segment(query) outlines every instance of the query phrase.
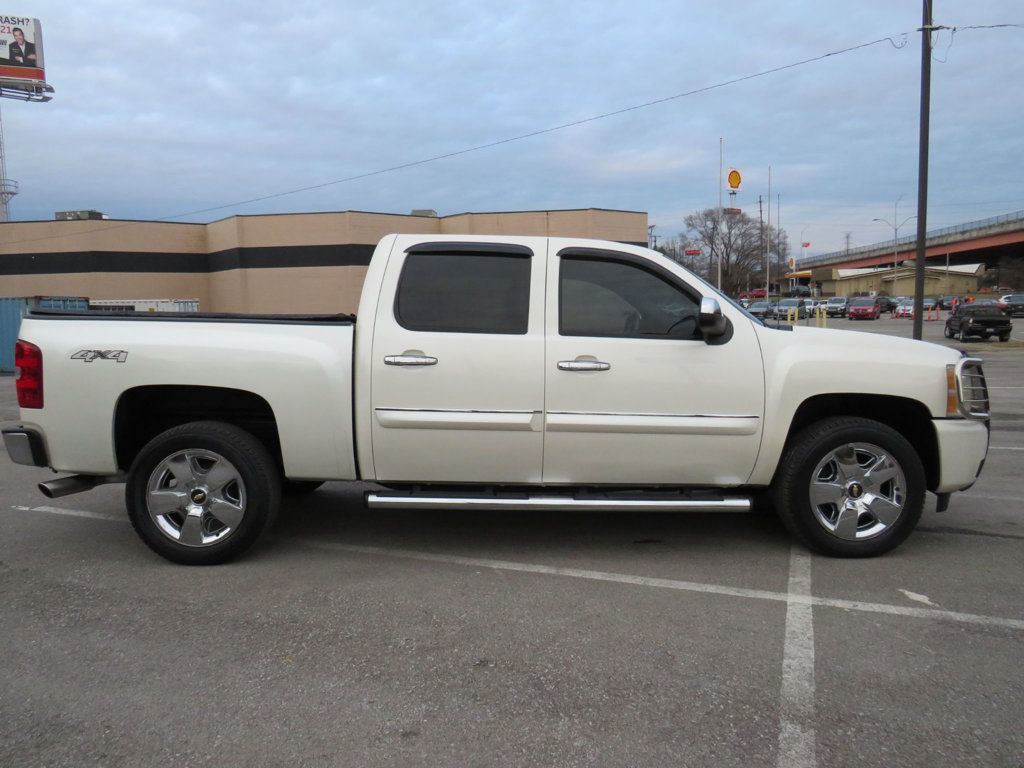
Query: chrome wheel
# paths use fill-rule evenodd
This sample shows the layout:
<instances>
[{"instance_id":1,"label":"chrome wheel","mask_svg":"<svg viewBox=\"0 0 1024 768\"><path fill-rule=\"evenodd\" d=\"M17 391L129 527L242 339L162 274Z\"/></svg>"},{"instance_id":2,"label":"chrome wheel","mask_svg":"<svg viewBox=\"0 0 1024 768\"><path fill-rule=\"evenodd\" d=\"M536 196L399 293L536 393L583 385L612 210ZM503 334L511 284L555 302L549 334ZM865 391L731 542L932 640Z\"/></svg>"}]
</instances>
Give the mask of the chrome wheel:
<instances>
[{"instance_id":1,"label":"chrome wheel","mask_svg":"<svg viewBox=\"0 0 1024 768\"><path fill-rule=\"evenodd\" d=\"M884 532L896 523L902 513L906 502L907 482L902 467L889 452L871 443L854 442L840 446L828 453L817 465L811 475L809 498L814 517L825 530L840 539L856 541L872 538Z\"/></svg>"},{"instance_id":2,"label":"chrome wheel","mask_svg":"<svg viewBox=\"0 0 1024 768\"><path fill-rule=\"evenodd\" d=\"M220 542L237 530L243 519L246 509L246 489L240 474L234 465L220 454L207 450L196 449L176 452L158 463L150 475L146 491L146 506L152 520L163 535L175 542L190 547L204 547Z\"/></svg>"}]
</instances>

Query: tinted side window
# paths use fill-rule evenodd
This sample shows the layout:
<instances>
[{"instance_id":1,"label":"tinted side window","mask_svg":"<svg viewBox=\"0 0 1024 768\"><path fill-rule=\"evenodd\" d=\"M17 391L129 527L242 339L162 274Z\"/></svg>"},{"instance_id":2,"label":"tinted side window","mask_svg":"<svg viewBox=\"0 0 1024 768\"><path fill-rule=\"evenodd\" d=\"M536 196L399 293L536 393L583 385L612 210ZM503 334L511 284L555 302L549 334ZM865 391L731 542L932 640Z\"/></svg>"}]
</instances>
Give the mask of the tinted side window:
<instances>
[{"instance_id":1,"label":"tinted side window","mask_svg":"<svg viewBox=\"0 0 1024 768\"><path fill-rule=\"evenodd\" d=\"M478 254L412 253L407 255L399 282L395 304L396 319L402 327L414 331L507 334L526 334L528 322L531 259L526 256L495 254Z\"/></svg>"},{"instance_id":2,"label":"tinted side window","mask_svg":"<svg viewBox=\"0 0 1024 768\"><path fill-rule=\"evenodd\" d=\"M699 339L697 322L699 309L699 299L654 273L634 265L616 261L563 257L560 264L559 295L559 331L561 335L642 338Z\"/></svg>"}]
</instances>

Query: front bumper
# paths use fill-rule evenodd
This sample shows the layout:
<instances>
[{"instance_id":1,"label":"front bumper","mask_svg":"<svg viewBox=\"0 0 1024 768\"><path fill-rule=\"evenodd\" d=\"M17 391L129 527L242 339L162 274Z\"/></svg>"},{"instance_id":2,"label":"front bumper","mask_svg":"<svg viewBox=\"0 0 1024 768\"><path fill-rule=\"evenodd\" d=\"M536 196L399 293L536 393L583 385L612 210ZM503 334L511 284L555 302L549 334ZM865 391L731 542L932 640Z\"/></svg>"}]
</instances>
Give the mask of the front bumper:
<instances>
[{"instance_id":1,"label":"front bumper","mask_svg":"<svg viewBox=\"0 0 1024 768\"><path fill-rule=\"evenodd\" d=\"M974 419L934 419L939 457L939 471L938 486L934 489L934 493L948 493L967 489L975 482L980 473L987 455L989 443L989 430L987 422Z\"/></svg>"},{"instance_id":2,"label":"front bumper","mask_svg":"<svg viewBox=\"0 0 1024 768\"><path fill-rule=\"evenodd\" d=\"M49 461L42 435L35 430L25 427L14 427L2 430L3 440L7 451L12 461L19 464L42 467L49 467Z\"/></svg>"}]
</instances>

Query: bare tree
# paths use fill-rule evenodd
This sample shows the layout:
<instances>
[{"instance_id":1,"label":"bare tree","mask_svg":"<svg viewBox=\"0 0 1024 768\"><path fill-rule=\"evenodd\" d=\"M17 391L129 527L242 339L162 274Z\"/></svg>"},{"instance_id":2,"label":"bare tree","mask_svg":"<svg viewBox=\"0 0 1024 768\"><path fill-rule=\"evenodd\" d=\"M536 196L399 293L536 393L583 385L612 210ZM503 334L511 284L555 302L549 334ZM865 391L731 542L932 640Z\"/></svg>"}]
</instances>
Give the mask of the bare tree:
<instances>
[{"instance_id":1,"label":"bare tree","mask_svg":"<svg viewBox=\"0 0 1024 768\"><path fill-rule=\"evenodd\" d=\"M720 215L718 209L706 209L687 216L685 220L686 231L680 234L679 239L701 250L700 262L692 265L683 264L713 283L717 281L718 260L720 254L722 266L722 289L731 295L754 288L763 287L765 280L765 261L764 254L766 243L762 238L760 222L744 213ZM785 232L772 227L770 233L772 252L770 256L772 280L774 284L788 267L787 259L789 251L788 239ZM765 226L764 239L768 240L769 230Z\"/></svg>"}]
</instances>

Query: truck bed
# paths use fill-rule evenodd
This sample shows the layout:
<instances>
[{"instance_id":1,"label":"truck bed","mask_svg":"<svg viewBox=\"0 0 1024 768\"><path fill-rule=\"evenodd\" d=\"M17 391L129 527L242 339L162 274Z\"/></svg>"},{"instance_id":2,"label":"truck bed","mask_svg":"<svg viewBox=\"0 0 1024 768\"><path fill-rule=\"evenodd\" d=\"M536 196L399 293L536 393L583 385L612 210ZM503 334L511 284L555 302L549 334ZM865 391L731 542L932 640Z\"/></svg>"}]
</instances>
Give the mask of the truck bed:
<instances>
[{"instance_id":1,"label":"truck bed","mask_svg":"<svg viewBox=\"0 0 1024 768\"><path fill-rule=\"evenodd\" d=\"M281 324L305 324L350 325L355 323L357 317L352 314L259 314L184 312L152 312L80 310L36 309L28 312L27 317L38 319L46 319L127 320L213 322L239 322Z\"/></svg>"}]
</instances>

